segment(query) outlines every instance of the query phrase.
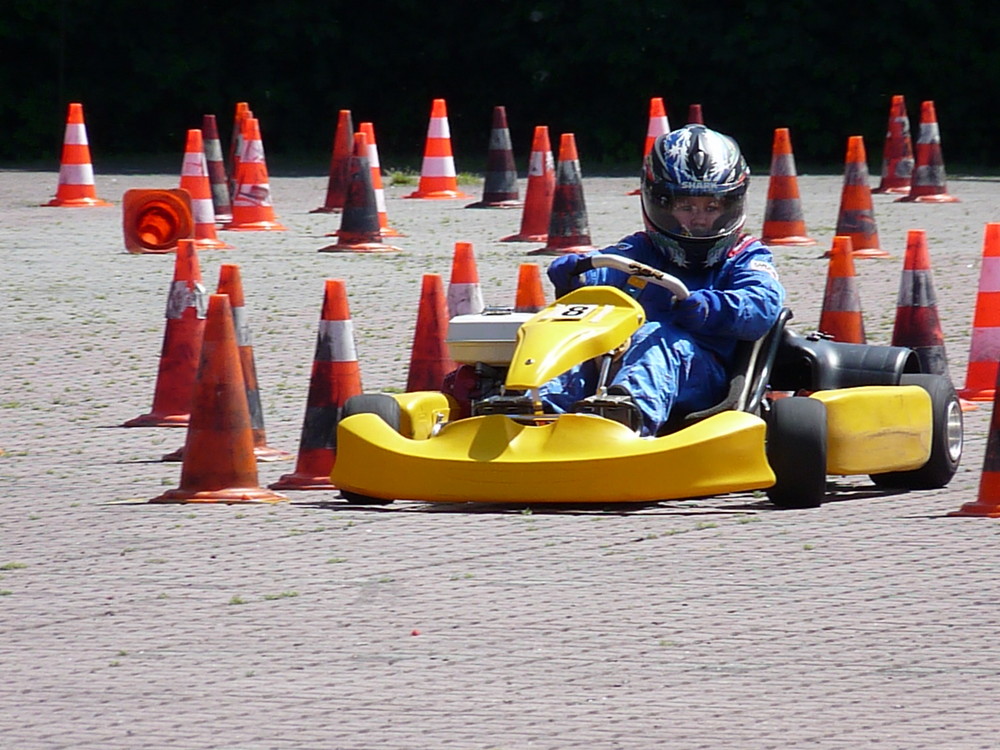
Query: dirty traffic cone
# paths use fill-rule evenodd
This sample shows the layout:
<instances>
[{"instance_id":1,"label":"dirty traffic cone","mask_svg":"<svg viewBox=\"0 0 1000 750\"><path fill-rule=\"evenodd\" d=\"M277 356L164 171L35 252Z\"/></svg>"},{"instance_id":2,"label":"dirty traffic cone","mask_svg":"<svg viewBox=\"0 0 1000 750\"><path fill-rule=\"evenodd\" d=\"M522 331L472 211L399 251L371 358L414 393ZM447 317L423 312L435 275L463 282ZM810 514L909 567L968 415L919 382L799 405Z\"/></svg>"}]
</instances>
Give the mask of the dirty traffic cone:
<instances>
[{"instance_id":1,"label":"dirty traffic cone","mask_svg":"<svg viewBox=\"0 0 1000 750\"><path fill-rule=\"evenodd\" d=\"M223 228L228 230L245 231L286 230L284 226L277 221L271 200L271 193L258 119L251 117L245 120L243 137L244 141L238 168L237 183L232 203L233 220Z\"/></svg>"},{"instance_id":2,"label":"dirty traffic cone","mask_svg":"<svg viewBox=\"0 0 1000 750\"><path fill-rule=\"evenodd\" d=\"M220 266L217 293L229 296L231 310L249 409L255 456L258 461L274 461L290 459L293 454L267 445L262 407L257 376L252 341L252 334L247 318L243 288L238 265L225 263ZM183 456L183 447L175 452L163 456L162 461L180 461Z\"/></svg>"},{"instance_id":3,"label":"dirty traffic cone","mask_svg":"<svg viewBox=\"0 0 1000 750\"><path fill-rule=\"evenodd\" d=\"M908 195L898 198L896 202L952 203L959 200L947 192L947 180L940 142L940 134L933 101L923 101L921 107L921 117L916 149L916 158Z\"/></svg>"},{"instance_id":4,"label":"dirty traffic cone","mask_svg":"<svg viewBox=\"0 0 1000 750\"><path fill-rule=\"evenodd\" d=\"M336 459L336 430L340 409L347 399L362 392L360 373L355 347L355 341L344 281L327 278L325 285L325 291L296 466L293 473L284 475L268 487L272 489L295 490L330 490L338 488L330 482L330 474Z\"/></svg>"},{"instance_id":5,"label":"dirty traffic cone","mask_svg":"<svg viewBox=\"0 0 1000 750\"><path fill-rule=\"evenodd\" d=\"M367 139L363 132L354 133L354 152L348 164L350 176L345 205L342 215L340 229L335 233L339 240L335 243L319 249L319 252L340 252L373 253L399 252L399 248L383 243L374 191L371 181L371 173L367 158L368 148Z\"/></svg>"},{"instance_id":6,"label":"dirty traffic cone","mask_svg":"<svg viewBox=\"0 0 1000 750\"><path fill-rule=\"evenodd\" d=\"M259 487L251 424L229 299L225 294L209 296L208 311L191 408L191 418L184 447L180 486L152 499L149 503L270 503L288 500L284 496Z\"/></svg>"},{"instance_id":7,"label":"dirty traffic cone","mask_svg":"<svg viewBox=\"0 0 1000 750\"><path fill-rule=\"evenodd\" d=\"M891 102L884 148L880 183L878 187L872 190L873 193L894 193L905 194L909 193L914 165L914 156L909 119L906 111L904 97L900 95L893 95Z\"/></svg>"},{"instance_id":8,"label":"dirty traffic cone","mask_svg":"<svg viewBox=\"0 0 1000 750\"><path fill-rule=\"evenodd\" d=\"M180 239L177 245L174 274L167 300L166 323L152 407L151 411L124 423L123 427L182 427L187 425L190 417L192 396L205 324L207 290L203 287L196 249L192 239Z\"/></svg>"},{"instance_id":9,"label":"dirty traffic cone","mask_svg":"<svg viewBox=\"0 0 1000 750\"><path fill-rule=\"evenodd\" d=\"M854 264L854 255L850 236L834 236L823 303L819 325L819 331L830 336L836 341L860 344L866 343L866 339Z\"/></svg>"},{"instance_id":10,"label":"dirty traffic cone","mask_svg":"<svg viewBox=\"0 0 1000 750\"><path fill-rule=\"evenodd\" d=\"M135 254L163 254L175 251L180 239L194 239L194 219L192 211L190 193L183 189L160 190L156 189L130 189L123 194L123 226L124 242L127 252Z\"/></svg>"},{"instance_id":11,"label":"dirty traffic cone","mask_svg":"<svg viewBox=\"0 0 1000 750\"><path fill-rule=\"evenodd\" d=\"M520 229L519 233L502 238L502 242L520 241L525 242L545 242L548 238L548 231L556 182L555 164L553 154L551 150L548 127L541 125L535 127L528 169L527 185Z\"/></svg>"},{"instance_id":12,"label":"dirty traffic cone","mask_svg":"<svg viewBox=\"0 0 1000 750\"><path fill-rule=\"evenodd\" d=\"M537 312L546 306L546 302L541 278L540 267L535 263L521 263L519 269L515 300L515 312Z\"/></svg>"},{"instance_id":13,"label":"dirty traffic cone","mask_svg":"<svg viewBox=\"0 0 1000 750\"><path fill-rule=\"evenodd\" d=\"M382 237L397 237L404 236L401 232L389 225L387 215L385 193L381 174L380 161L374 131L374 125L370 122L364 122L359 125L359 132L363 133L367 139L368 149L367 154L378 215L378 220L380 231Z\"/></svg>"},{"instance_id":14,"label":"dirty traffic cone","mask_svg":"<svg viewBox=\"0 0 1000 750\"><path fill-rule=\"evenodd\" d=\"M512 208L521 206L517 182L517 175L505 109L503 106L495 106L492 115L492 123L488 147L487 161L482 200L468 205L465 208Z\"/></svg>"},{"instance_id":15,"label":"dirty traffic cone","mask_svg":"<svg viewBox=\"0 0 1000 750\"><path fill-rule=\"evenodd\" d=\"M420 179L417 190L404 198L441 199L468 198L472 197L458 190L456 170L452 150L445 99L434 99L426 139Z\"/></svg>"},{"instance_id":16,"label":"dirty traffic cone","mask_svg":"<svg viewBox=\"0 0 1000 750\"><path fill-rule=\"evenodd\" d=\"M228 223L232 218L231 198L229 192L229 184L218 129L217 120L215 114L204 114L202 120L202 126L203 144L208 173L215 219L216 223Z\"/></svg>"},{"instance_id":17,"label":"dirty traffic cone","mask_svg":"<svg viewBox=\"0 0 1000 750\"><path fill-rule=\"evenodd\" d=\"M326 213L338 211L344 208L350 176L350 161L354 148L354 129L351 111L343 108L339 113L335 132L325 200L323 205L311 211L311 213Z\"/></svg>"},{"instance_id":18,"label":"dirty traffic cone","mask_svg":"<svg viewBox=\"0 0 1000 750\"><path fill-rule=\"evenodd\" d=\"M237 174L240 160L243 149L243 133L245 122L252 115L247 102L237 102L235 108L228 157L229 192L231 197L235 194L237 182Z\"/></svg>"},{"instance_id":19,"label":"dirty traffic cone","mask_svg":"<svg viewBox=\"0 0 1000 750\"><path fill-rule=\"evenodd\" d=\"M106 207L114 205L97 197L88 139L84 119L82 103L70 103L66 120L56 196L44 205L55 207Z\"/></svg>"},{"instance_id":20,"label":"dirty traffic cone","mask_svg":"<svg viewBox=\"0 0 1000 750\"><path fill-rule=\"evenodd\" d=\"M970 516L1000 518L1000 383L994 383L993 388L994 393L992 413L977 497L976 501L963 504L959 510L950 512L948 516Z\"/></svg>"},{"instance_id":21,"label":"dirty traffic cone","mask_svg":"<svg viewBox=\"0 0 1000 750\"><path fill-rule=\"evenodd\" d=\"M660 97L655 97L650 100L649 114L646 137L642 154L643 159L648 155L655 140L659 135L669 133L670 129L669 123L663 99ZM631 195L639 195L642 191L638 187L627 194Z\"/></svg>"},{"instance_id":22,"label":"dirty traffic cone","mask_svg":"<svg viewBox=\"0 0 1000 750\"><path fill-rule=\"evenodd\" d=\"M863 140L863 136L849 136L848 141L843 185L835 235L851 237L854 258L870 258L889 257L889 253L880 248L878 230L875 218L869 182L869 174ZM828 252L825 257L831 257Z\"/></svg>"},{"instance_id":23,"label":"dirty traffic cone","mask_svg":"<svg viewBox=\"0 0 1000 750\"><path fill-rule=\"evenodd\" d=\"M188 129L180 179L180 188L187 190L191 197L191 206L194 222L194 238L198 250L213 249L232 249L233 247L217 237L215 226L215 213L203 144L203 135L200 129Z\"/></svg>"},{"instance_id":24,"label":"dirty traffic cone","mask_svg":"<svg viewBox=\"0 0 1000 750\"><path fill-rule=\"evenodd\" d=\"M450 280L447 291L447 305L449 318L458 315L481 313L485 307L482 293L472 244L467 242L455 242Z\"/></svg>"},{"instance_id":25,"label":"dirty traffic cone","mask_svg":"<svg viewBox=\"0 0 1000 750\"><path fill-rule=\"evenodd\" d=\"M994 399L1000 356L1000 271L1000 223L986 223L984 231L984 239L978 291L973 319L970 349L965 385L959 392L959 397L973 401L989 401Z\"/></svg>"},{"instance_id":26,"label":"dirty traffic cone","mask_svg":"<svg viewBox=\"0 0 1000 750\"><path fill-rule=\"evenodd\" d=\"M917 353L921 366L921 372L949 377L948 363L936 303L936 298L925 229L908 230L904 264L897 301L897 307L891 345L909 347Z\"/></svg>"},{"instance_id":27,"label":"dirty traffic cone","mask_svg":"<svg viewBox=\"0 0 1000 750\"><path fill-rule=\"evenodd\" d=\"M802 211L795 164L788 128L778 128L774 131L770 174L761 240L768 245L780 245L798 246L815 245L817 241L807 235Z\"/></svg>"},{"instance_id":28,"label":"dirty traffic cone","mask_svg":"<svg viewBox=\"0 0 1000 750\"><path fill-rule=\"evenodd\" d=\"M421 293L406 387L407 392L431 390L436 391L440 390L447 374L456 368L456 364L451 358L446 339L448 324L448 309L441 276L437 274L423 274Z\"/></svg>"},{"instance_id":29,"label":"dirty traffic cone","mask_svg":"<svg viewBox=\"0 0 1000 750\"><path fill-rule=\"evenodd\" d=\"M704 124L702 109L702 105L699 103L694 103L689 105L687 121L687 124Z\"/></svg>"},{"instance_id":30,"label":"dirty traffic cone","mask_svg":"<svg viewBox=\"0 0 1000 750\"><path fill-rule=\"evenodd\" d=\"M597 248L592 245L584 196L579 158L573 133L564 133L561 137L555 189L549 226L547 243L545 247L537 250L529 251L528 255L557 255L589 252Z\"/></svg>"}]
</instances>

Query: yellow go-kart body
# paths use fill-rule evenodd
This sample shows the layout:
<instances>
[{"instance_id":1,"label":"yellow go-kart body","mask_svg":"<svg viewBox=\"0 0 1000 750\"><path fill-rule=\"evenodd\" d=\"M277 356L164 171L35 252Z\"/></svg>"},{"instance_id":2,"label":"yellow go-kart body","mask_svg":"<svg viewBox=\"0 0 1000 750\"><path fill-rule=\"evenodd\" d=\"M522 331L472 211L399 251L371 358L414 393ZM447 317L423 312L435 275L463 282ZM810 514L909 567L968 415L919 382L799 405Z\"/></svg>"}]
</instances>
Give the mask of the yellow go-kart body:
<instances>
[{"instance_id":1,"label":"yellow go-kart body","mask_svg":"<svg viewBox=\"0 0 1000 750\"><path fill-rule=\"evenodd\" d=\"M331 481L347 493L379 500L403 499L455 503L554 503L575 504L655 501L770 488L776 481L766 450L768 423L758 414L736 410L723 411L662 437L640 437L621 423L592 414L495 414L458 418L458 403L450 396L436 391L393 395L401 408L398 430L375 413L352 414L340 421ZM813 393L826 406L827 474L858 474L904 471L920 468L930 456L932 433L931 398L919 386L856 386ZM612 287L584 287L561 298L520 325L505 382L508 391L531 391L574 365L622 347L645 320L642 308L627 295Z\"/></svg>"}]
</instances>

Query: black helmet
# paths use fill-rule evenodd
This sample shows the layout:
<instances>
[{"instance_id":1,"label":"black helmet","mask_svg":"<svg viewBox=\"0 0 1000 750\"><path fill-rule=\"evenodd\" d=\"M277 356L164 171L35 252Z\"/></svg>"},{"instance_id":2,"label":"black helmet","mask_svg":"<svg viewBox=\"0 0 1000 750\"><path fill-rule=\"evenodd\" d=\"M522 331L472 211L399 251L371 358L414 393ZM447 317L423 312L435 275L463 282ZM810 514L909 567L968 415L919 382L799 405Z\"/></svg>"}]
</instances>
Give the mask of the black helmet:
<instances>
[{"instance_id":1,"label":"black helmet","mask_svg":"<svg viewBox=\"0 0 1000 750\"><path fill-rule=\"evenodd\" d=\"M645 159L641 177L641 193L643 216L647 230L655 245L677 265L684 267L710 267L720 262L735 244L745 222L745 198L750 171L734 139L699 124L691 124L657 137ZM686 211L691 220L685 220Z\"/></svg>"}]
</instances>

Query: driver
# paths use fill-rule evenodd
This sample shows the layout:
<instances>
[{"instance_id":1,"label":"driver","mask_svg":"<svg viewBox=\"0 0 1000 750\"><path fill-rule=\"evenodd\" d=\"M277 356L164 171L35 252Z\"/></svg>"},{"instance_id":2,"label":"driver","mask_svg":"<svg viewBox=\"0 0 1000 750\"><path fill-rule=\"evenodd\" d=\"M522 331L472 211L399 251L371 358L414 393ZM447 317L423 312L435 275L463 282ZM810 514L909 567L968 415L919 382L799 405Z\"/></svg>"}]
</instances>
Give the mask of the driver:
<instances>
[{"instance_id":1,"label":"driver","mask_svg":"<svg viewBox=\"0 0 1000 750\"><path fill-rule=\"evenodd\" d=\"M644 162L641 174L641 204L645 229L597 252L617 254L652 266L679 278L692 292L686 300L676 300L667 289L648 283L636 297L648 317L616 364L607 394L637 407L640 435L657 436L675 408L686 413L707 408L724 398L738 340L755 340L767 332L778 318L785 292L779 281L770 250L757 239L743 232L749 169L735 141L698 123L658 136ZM571 370L540 388L543 405L556 412L579 410L581 400L594 393L598 371L593 360ZM552 261L547 272L558 297L584 284L626 287L628 274L615 269L597 268L580 275L576 264L587 255L567 254Z\"/></svg>"}]
</instances>

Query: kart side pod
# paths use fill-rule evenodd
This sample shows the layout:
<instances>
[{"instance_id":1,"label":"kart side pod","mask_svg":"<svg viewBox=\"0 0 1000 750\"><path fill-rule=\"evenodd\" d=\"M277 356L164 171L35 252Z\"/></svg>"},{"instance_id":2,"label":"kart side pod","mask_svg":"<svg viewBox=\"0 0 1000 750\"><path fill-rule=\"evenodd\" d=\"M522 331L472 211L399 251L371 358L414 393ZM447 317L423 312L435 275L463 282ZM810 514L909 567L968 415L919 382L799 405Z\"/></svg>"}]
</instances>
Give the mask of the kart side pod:
<instances>
[{"instance_id":1,"label":"kart side pod","mask_svg":"<svg viewBox=\"0 0 1000 750\"><path fill-rule=\"evenodd\" d=\"M906 347L866 345L832 341L817 334L803 335L785 328L771 377L771 386L776 390L796 390L819 391L867 385L898 385L903 373L920 373L918 354Z\"/></svg>"}]
</instances>

